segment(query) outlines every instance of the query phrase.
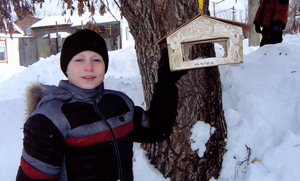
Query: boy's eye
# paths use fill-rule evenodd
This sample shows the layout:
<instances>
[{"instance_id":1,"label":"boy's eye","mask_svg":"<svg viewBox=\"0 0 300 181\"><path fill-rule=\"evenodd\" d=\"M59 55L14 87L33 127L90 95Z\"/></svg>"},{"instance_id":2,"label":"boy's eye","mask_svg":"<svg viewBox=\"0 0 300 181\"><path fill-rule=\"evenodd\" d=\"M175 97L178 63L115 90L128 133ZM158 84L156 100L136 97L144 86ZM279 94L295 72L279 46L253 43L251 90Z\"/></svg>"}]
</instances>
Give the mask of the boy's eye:
<instances>
[{"instance_id":1,"label":"boy's eye","mask_svg":"<svg viewBox=\"0 0 300 181\"><path fill-rule=\"evenodd\" d=\"M77 59L74 61L78 62L82 62L84 60L82 59Z\"/></svg>"},{"instance_id":2,"label":"boy's eye","mask_svg":"<svg viewBox=\"0 0 300 181\"><path fill-rule=\"evenodd\" d=\"M94 62L102 62L102 60L100 59L93 59Z\"/></svg>"}]
</instances>

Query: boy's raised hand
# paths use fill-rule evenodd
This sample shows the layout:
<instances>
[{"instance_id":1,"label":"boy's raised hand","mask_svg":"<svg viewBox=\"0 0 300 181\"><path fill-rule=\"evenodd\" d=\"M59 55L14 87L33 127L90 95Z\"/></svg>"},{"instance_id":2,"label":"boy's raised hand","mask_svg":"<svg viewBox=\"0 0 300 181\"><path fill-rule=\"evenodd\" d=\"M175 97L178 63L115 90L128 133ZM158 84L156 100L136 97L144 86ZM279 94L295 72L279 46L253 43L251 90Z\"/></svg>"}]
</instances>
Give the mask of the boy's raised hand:
<instances>
[{"instance_id":1,"label":"boy's raised hand","mask_svg":"<svg viewBox=\"0 0 300 181\"><path fill-rule=\"evenodd\" d=\"M158 80L159 82L163 82L176 83L181 77L187 73L187 71L186 70L180 71L171 72L170 70L169 61L169 57L167 48L165 48L162 50L161 57L159 62L158 75Z\"/></svg>"}]
</instances>

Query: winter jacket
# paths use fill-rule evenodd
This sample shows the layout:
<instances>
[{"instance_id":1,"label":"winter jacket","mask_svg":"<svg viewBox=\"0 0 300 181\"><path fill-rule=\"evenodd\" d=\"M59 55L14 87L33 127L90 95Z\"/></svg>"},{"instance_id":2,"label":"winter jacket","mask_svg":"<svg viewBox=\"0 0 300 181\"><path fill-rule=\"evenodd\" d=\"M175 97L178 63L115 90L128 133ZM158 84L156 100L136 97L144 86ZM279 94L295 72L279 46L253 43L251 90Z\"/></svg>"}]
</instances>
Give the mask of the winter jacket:
<instances>
[{"instance_id":1,"label":"winter jacket","mask_svg":"<svg viewBox=\"0 0 300 181\"><path fill-rule=\"evenodd\" d=\"M168 84L158 82L155 86L155 92L148 111L134 105L131 99L122 92L104 89L104 83L92 90L87 90L81 89L70 84L66 81L61 81L58 87L54 86L44 86L32 89L33 90L37 89L43 93L38 97L37 104L24 125L24 131L23 150L21 159L21 163L16 180L98 180L118 180L120 175L123 179L120 180L133 180L132 165L133 150L132 152L133 141L142 142L151 142L162 141L168 137L172 129L172 125L175 119L176 115L178 96L177 88L174 83Z\"/></svg>"},{"instance_id":2,"label":"winter jacket","mask_svg":"<svg viewBox=\"0 0 300 181\"><path fill-rule=\"evenodd\" d=\"M284 29L287 22L288 12L289 0L260 0L259 8L258 9L254 20L254 24L258 24L263 27L269 26L273 26L277 25L281 26L282 30Z\"/></svg>"}]
</instances>

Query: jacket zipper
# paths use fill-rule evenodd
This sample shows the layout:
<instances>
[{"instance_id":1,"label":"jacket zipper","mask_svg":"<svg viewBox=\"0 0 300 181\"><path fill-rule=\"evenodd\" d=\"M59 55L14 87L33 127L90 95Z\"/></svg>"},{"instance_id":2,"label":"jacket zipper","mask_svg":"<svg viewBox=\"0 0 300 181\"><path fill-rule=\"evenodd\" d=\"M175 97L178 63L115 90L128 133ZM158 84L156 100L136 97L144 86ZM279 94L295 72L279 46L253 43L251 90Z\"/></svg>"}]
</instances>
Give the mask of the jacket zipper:
<instances>
[{"instance_id":1,"label":"jacket zipper","mask_svg":"<svg viewBox=\"0 0 300 181\"><path fill-rule=\"evenodd\" d=\"M102 119L106 124L108 127L110 131L112 137L112 141L114 146L116 156L118 167L119 180L122 181L123 181L123 176L121 162L120 154L118 146L117 140L115 136L114 132L112 128L107 121L107 120L104 116L99 110L96 102L96 97L94 100L94 109L96 112Z\"/></svg>"}]
</instances>

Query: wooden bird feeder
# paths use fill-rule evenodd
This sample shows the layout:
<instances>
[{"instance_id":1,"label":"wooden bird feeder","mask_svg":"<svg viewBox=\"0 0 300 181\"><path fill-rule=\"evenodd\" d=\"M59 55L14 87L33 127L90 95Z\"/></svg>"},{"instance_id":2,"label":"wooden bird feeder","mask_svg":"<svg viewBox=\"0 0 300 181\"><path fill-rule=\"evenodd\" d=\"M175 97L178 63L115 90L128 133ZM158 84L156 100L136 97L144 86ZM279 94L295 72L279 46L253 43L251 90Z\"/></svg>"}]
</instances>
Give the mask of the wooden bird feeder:
<instances>
[{"instance_id":1,"label":"wooden bird feeder","mask_svg":"<svg viewBox=\"0 0 300 181\"><path fill-rule=\"evenodd\" d=\"M171 71L176 71L181 70L215 66L229 64L243 63L243 35L249 32L253 25L227 20L221 19L199 14L199 15L177 29L165 37L158 41L158 43L166 42L168 50ZM193 53L193 47L198 46L199 48L195 50L206 51L200 47L205 47L209 44L213 44L215 49L216 55L215 57L205 57L205 52L197 52L200 56L196 58L191 58L191 53Z\"/></svg>"}]
</instances>

